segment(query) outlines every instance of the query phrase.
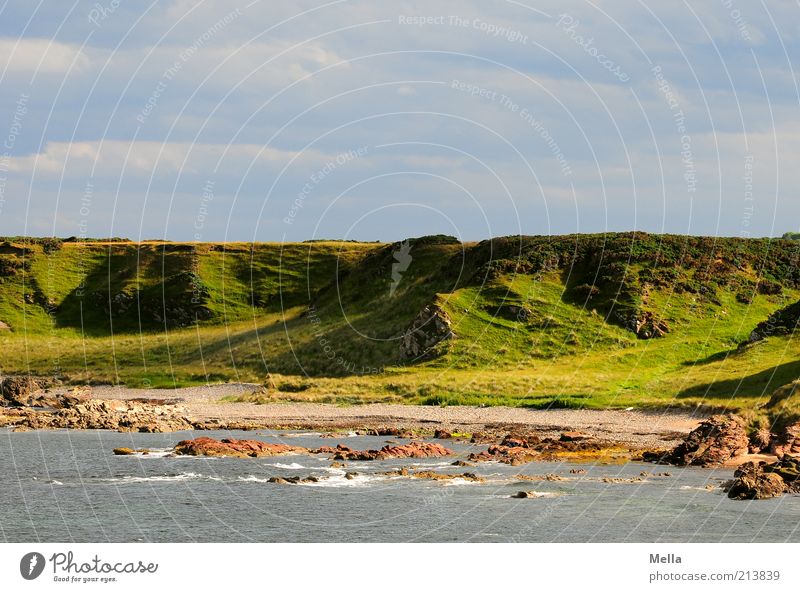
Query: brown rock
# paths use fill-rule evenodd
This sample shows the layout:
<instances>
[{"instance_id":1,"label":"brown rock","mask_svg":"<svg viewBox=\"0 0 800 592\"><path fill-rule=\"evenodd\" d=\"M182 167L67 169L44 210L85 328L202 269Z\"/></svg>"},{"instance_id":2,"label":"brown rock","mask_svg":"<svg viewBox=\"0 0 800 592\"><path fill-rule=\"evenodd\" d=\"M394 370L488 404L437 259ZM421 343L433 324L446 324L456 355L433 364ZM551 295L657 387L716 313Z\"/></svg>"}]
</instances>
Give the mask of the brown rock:
<instances>
[{"instance_id":1,"label":"brown rock","mask_svg":"<svg viewBox=\"0 0 800 592\"><path fill-rule=\"evenodd\" d=\"M453 339L455 336L451 328L451 320L445 311L436 304L430 304L420 312L402 336L400 342L400 358L404 361L418 360L433 356L436 352L436 346L442 342Z\"/></svg>"},{"instance_id":2,"label":"brown rock","mask_svg":"<svg viewBox=\"0 0 800 592\"><path fill-rule=\"evenodd\" d=\"M493 461L516 466L530 462L541 455L539 452L530 448L518 446L511 447L502 445L490 445L487 450L480 453L473 453L469 455L468 460L480 462Z\"/></svg>"},{"instance_id":3,"label":"brown rock","mask_svg":"<svg viewBox=\"0 0 800 592\"><path fill-rule=\"evenodd\" d=\"M508 434L503 439L499 445L512 448L516 447L521 448L533 448L539 446L541 442L540 438L534 434Z\"/></svg>"},{"instance_id":4,"label":"brown rock","mask_svg":"<svg viewBox=\"0 0 800 592\"><path fill-rule=\"evenodd\" d=\"M752 454L757 454L769 449L770 443L772 439L772 435L768 429L761 428L761 429L756 430L749 436L749 452Z\"/></svg>"},{"instance_id":5,"label":"brown rock","mask_svg":"<svg viewBox=\"0 0 800 592\"><path fill-rule=\"evenodd\" d=\"M547 481L551 482L558 481L565 481L569 479L567 478L556 474L550 473L551 474L535 475L517 475L516 478L521 481Z\"/></svg>"},{"instance_id":6,"label":"brown rock","mask_svg":"<svg viewBox=\"0 0 800 592\"><path fill-rule=\"evenodd\" d=\"M793 456L800 456L800 422L788 425L779 430L778 434L772 439L769 448L770 453L782 458L786 455Z\"/></svg>"},{"instance_id":7,"label":"brown rock","mask_svg":"<svg viewBox=\"0 0 800 592\"><path fill-rule=\"evenodd\" d=\"M549 494L544 494L540 492L532 491L520 491L511 495L510 498L515 499L530 499L546 497Z\"/></svg>"},{"instance_id":8,"label":"brown rock","mask_svg":"<svg viewBox=\"0 0 800 592\"><path fill-rule=\"evenodd\" d=\"M190 429L194 426L184 415L186 409L173 405L155 405L144 402L112 400L87 399L82 392L63 395L38 394L27 399L36 407L27 406L4 410L5 423L25 426L34 429L106 429L127 432L165 432ZM39 405L48 409L37 409Z\"/></svg>"},{"instance_id":9,"label":"brown rock","mask_svg":"<svg viewBox=\"0 0 800 592\"><path fill-rule=\"evenodd\" d=\"M124 447L119 447L121 448L117 448L113 449L113 454L116 455L133 455L137 452L136 451L130 448Z\"/></svg>"},{"instance_id":10,"label":"brown rock","mask_svg":"<svg viewBox=\"0 0 800 592\"><path fill-rule=\"evenodd\" d=\"M682 466L688 465L695 466L719 466L737 457L747 453L749 446L749 441L746 433L744 421L736 415L714 415L703 422L685 438L683 442L669 452L663 453L643 453L643 460Z\"/></svg>"},{"instance_id":11,"label":"brown rock","mask_svg":"<svg viewBox=\"0 0 800 592\"><path fill-rule=\"evenodd\" d=\"M379 450L374 450L354 451L346 447L338 447L334 457L337 460L378 460L394 458L419 458L448 456L454 454L453 451L438 444L429 442L412 442L408 444L392 446L390 445L385 446Z\"/></svg>"},{"instance_id":12,"label":"brown rock","mask_svg":"<svg viewBox=\"0 0 800 592\"><path fill-rule=\"evenodd\" d=\"M13 406L17 407L30 405L30 395L41 388L40 380L27 376L6 376L0 379L0 406Z\"/></svg>"},{"instance_id":13,"label":"brown rock","mask_svg":"<svg viewBox=\"0 0 800 592\"><path fill-rule=\"evenodd\" d=\"M748 462L741 465L734 474L734 480L726 486L728 498L742 500L753 500L766 499L782 495L787 489L787 485L778 473L764 471L765 463L758 463Z\"/></svg>"},{"instance_id":14,"label":"brown rock","mask_svg":"<svg viewBox=\"0 0 800 592\"><path fill-rule=\"evenodd\" d=\"M800 492L800 458L786 455L777 462L763 466L763 470L766 472L774 473L780 476L786 484L788 491L795 493Z\"/></svg>"},{"instance_id":15,"label":"brown rock","mask_svg":"<svg viewBox=\"0 0 800 592\"><path fill-rule=\"evenodd\" d=\"M217 440L206 437L201 437L193 440L183 440L175 446L174 453L179 455L223 457L262 457L286 454L308 452L308 449L275 443L269 443L253 440L243 440L227 439Z\"/></svg>"},{"instance_id":16,"label":"brown rock","mask_svg":"<svg viewBox=\"0 0 800 592\"><path fill-rule=\"evenodd\" d=\"M412 472L407 468L402 468L397 470L389 471L382 474L389 476L398 476L422 479L426 479L440 481L445 481L458 479L462 479L467 481L480 483L485 482L484 478L472 472L466 472L459 474L453 474L441 473L429 470Z\"/></svg>"},{"instance_id":17,"label":"brown rock","mask_svg":"<svg viewBox=\"0 0 800 592\"><path fill-rule=\"evenodd\" d=\"M355 433L359 435L380 436L391 436L403 438L413 438L414 436L413 431L407 428L388 426L382 426L375 428L362 428L355 431Z\"/></svg>"}]
</instances>

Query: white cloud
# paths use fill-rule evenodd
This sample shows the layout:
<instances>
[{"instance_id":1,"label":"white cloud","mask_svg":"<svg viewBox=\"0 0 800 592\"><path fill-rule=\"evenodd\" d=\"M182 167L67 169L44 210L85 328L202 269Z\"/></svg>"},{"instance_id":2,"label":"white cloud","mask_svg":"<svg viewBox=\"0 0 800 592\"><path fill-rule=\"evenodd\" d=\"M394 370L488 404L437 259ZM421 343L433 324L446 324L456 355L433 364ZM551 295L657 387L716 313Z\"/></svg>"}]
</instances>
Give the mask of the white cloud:
<instances>
[{"instance_id":1,"label":"white cloud","mask_svg":"<svg viewBox=\"0 0 800 592\"><path fill-rule=\"evenodd\" d=\"M161 175L208 173L218 167L222 174L245 170L253 161L256 169L268 165L274 167L288 163L293 158L297 156L300 163L323 163L327 159L335 158L336 154L327 154L314 150L307 150L302 153L254 144L213 144L201 143L109 140L103 141L96 140L85 142L48 142L42 153L10 158L9 170L19 173L54 174L59 175L63 173L68 177L91 175L93 168L95 176L107 177L120 175L124 171L128 174L138 175L154 173Z\"/></svg>"},{"instance_id":2,"label":"white cloud","mask_svg":"<svg viewBox=\"0 0 800 592\"><path fill-rule=\"evenodd\" d=\"M0 38L0 55L8 56L4 63L0 57L0 64L2 68L12 72L24 72L59 73L74 70L83 70L89 66L90 62L88 56L75 45L62 43L48 39L30 38L15 39L11 38Z\"/></svg>"}]
</instances>

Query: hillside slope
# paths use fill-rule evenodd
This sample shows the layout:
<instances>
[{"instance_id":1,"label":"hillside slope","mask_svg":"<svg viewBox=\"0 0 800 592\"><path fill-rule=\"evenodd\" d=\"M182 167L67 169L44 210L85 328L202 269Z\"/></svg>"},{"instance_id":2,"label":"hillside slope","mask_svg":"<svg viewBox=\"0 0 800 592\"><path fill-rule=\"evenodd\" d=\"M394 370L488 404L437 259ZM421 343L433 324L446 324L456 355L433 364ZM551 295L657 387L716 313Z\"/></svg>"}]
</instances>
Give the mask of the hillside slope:
<instances>
[{"instance_id":1,"label":"hillside slope","mask_svg":"<svg viewBox=\"0 0 800 592\"><path fill-rule=\"evenodd\" d=\"M0 240L0 371L55 376L72 382L99 381L166 386L224 380L266 381L265 397L340 401L371 399L441 403L590 406L690 404L749 407L765 401L777 387L800 377L800 347L793 334L800 310L800 242L691 237L628 233L547 237L508 237L467 244L440 235L391 244L343 242L206 244L105 242L46 242L20 239Z\"/></svg>"}]
</instances>

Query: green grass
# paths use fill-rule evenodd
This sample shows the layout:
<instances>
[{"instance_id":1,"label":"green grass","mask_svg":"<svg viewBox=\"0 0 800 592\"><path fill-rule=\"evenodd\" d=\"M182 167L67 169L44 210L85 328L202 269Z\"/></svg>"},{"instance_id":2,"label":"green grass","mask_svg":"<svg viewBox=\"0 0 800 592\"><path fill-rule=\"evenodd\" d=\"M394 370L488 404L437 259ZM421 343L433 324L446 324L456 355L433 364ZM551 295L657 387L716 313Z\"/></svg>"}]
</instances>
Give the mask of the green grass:
<instances>
[{"instance_id":1,"label":"green grass","mask_svg":"<svg viewBox=\"0 0 800 592\"><path fill-rule=\"evenodd\" d=\"M319 401L349 404L370 401L419 403L431 405L510 405L534 408L563 407L579 408L692 406L760 410L776 389L800 377L800 342L790 334L777 334L747 348L739 348L758 324L799 299L798 242L625 234L506 238L465 245L439 237L412 240L412 262L391 294L394 245L323 241L297 244L200 244L107 242L67 243L45 254L42 244L15 239L0 243L0 319L11 330L0 330L0 372L56 375L70 382L105 382L164 388L212 382L245 381L268 385L252 401ZM449 314L456 339L437 346L437 357L409 365L399 359L398 339L421 309L435 301ZM663 338L641 340L629 329L629 317L649 312L670 327ZM510 311L525 308L524 318Z\"/></svg>"}]
</instances>

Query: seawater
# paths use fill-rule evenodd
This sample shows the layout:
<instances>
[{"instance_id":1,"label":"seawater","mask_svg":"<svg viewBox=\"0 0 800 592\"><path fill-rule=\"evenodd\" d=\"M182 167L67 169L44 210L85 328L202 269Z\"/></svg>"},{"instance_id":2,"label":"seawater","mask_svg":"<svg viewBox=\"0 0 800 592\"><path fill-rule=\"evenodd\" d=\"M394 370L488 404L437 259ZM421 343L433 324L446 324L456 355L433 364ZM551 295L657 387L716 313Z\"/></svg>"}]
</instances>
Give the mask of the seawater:
<instances>
[{"instance_id":1,"label":"seawater","mask_svg":"<svg viewBox=\"0 0 800 592\"><path fill-rule=\"evenodd\" d=\"M790 496L764 501L730 501L717 485L732 477L732 471L666 467L637 463L614 465L541 462L518 467L485 462L468 468L452 466L453 458L348 462L346 470L360 473L353 479L345 479L345 469L331 467L331 461L322 455L294 455L255 459L169 457L168 450L179 440L198 436L246 438L311 447L343 442L355 449L380 448L387 438L358 436L329 439L316 434L267 431L129 434L101 431L41 431L14 433L0 429L0 540L8 542L610 542L800 542L800 496ZM475 472L488 480L481 484L463 481L441 482L386 476L380 473L406 466L448 473ZM283 485L268 483L270 476L318 476L318 483ZM601 478L635 478L643 471L672 473L669 477L648 476L635 483L602 483ZM149 448L154 453L144 456L114 456L112 449L122 447ZM555 474L569 478L565 481L519 481L517 475ZM470 452L486 448L458 442L444 442L463 458ZM538 492L533 499L513 499L509 496L521 490ZM586 475L571 474L570 469L585 469Z\"/></svg>"}]
</instances>

